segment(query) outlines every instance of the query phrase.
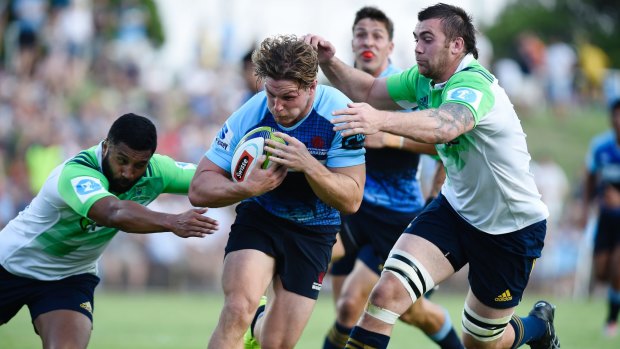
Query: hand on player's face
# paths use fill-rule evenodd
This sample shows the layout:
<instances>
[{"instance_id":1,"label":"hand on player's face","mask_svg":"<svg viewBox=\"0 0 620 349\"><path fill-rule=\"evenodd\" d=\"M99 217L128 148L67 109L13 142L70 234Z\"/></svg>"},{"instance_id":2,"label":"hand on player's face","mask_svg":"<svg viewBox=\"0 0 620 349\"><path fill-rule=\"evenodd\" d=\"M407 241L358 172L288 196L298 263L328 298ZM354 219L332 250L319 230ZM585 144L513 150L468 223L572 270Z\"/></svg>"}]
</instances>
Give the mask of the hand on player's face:
<instances>
[{"instance_id":1,"label":"hand on player's face","mask_svg":"<svg viewBox=\"0 0 620 349\"><path fill-rule=\"evenodd\" d=\"M271 153L270 161L283 166L294 171L305 172L307 167L315 165L314 159L304 144L297 139L282 132L275 132L273 136L281 137L287 143L285 144L268 139L267 138L264 150Z\"/></svg>"},{"instance_id":2,"label":"hand on player's face","mask_svg":"<svg viewBox=\"0 0 620 349\"><path fill-rule=\"evenodd\" d=\"M363 134L368 135L376 133L381 130L383 119L382 112L372 107L366 103L349 103L348 108L334 111L333 115L338 116L330 121L335 125L333 129L335 131L342 131L342 136L345 137L356 134Z\"/></svg>"}]
</instances>

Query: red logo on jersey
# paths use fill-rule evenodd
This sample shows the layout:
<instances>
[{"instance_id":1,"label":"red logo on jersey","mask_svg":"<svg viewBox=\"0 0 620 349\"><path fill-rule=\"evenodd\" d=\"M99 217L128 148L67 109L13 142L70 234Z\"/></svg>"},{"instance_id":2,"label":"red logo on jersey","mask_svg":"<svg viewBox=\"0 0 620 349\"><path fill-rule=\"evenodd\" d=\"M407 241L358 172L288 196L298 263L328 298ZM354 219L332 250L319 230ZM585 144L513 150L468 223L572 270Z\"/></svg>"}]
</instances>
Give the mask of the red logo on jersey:
<instances>
[{"instance_id":1,"label":"red logo on jersey","mask_svg":"<svg viewBox=\"0 0 620 349\"><path fill-rule=\"evenodd\" d=\"M321 136L316 136L312 138L311 142L311 146L314 148L322 148L325 146L325 142Z\"/></svg>"}]
</instances>

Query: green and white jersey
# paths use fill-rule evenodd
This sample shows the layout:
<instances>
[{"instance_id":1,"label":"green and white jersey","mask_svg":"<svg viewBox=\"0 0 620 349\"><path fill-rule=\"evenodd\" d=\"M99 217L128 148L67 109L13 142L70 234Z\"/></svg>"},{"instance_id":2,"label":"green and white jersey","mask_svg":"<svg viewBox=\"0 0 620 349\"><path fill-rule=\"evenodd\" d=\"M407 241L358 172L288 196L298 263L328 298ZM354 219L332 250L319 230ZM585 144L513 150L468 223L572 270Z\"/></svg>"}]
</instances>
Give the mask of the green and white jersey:
<instances>
[{"instance_id":1,"label":"green and white jersey","mask_svg":"<svg viewBox=\"0 0 620 349\"><path fill-rule=\"evenodd\" d=\"M475 127L470 131L445 144L437 144L436 148L445 167L447 177L441 192L457 212L474 227L491 234L501 234L515 231L542 220L548 216L548 210L542 201L530 169L530 155L527 148L526 137L518 117L504 90L498 84L497 79L478 63L471 55L467 55L448 81L432 86L431 80L421 75L416 66L399 74L388 77L387 86L391 98L405 109L416 102L420 109L436 108L445 103L459 103L471 110L475 120Z\"/></svg>"},{"instance_id":2,"label":"green and white jersey","mask_svg":"<svg viewBox=\"0 0 620 349\"><path fill-rule=\"evenodd\" d=\"M38 194L29 205L0 232L0 264L7 270L16 275L42 280L56 280L77 274L88 273L97 274L97 262L104 249L117 232L115 228L99 226L87 217L90 208L99 199L114 195L108 191L109 183L102 171L102 149L100 144L81 152L76 156L55 168L49 176ZM166 156L155 154L150 160L145 174L130 190L117 196L122 200L131 200L146 206L162 193L186 194L196 169L195 164L177 162Z\"/></svg>"}]
</instances>

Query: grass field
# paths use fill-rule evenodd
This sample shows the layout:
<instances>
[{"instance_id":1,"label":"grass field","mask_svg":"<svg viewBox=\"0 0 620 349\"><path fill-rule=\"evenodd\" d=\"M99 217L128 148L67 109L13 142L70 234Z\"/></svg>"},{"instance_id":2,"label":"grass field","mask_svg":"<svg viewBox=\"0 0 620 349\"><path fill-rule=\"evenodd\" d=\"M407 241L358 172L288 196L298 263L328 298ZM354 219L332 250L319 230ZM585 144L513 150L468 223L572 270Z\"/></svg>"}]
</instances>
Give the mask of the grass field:
<instances>
[{"instance_id":1,"label":"grass field","mask_svg":"<svg viewBox=\"0 0 620 349\"><path fill-rule=\"evenodd\" d=\"M577 184L583 174L583 169L586 154L593 136L610 127L608 112L601 107L597 108L576 108L572 110L563 118L554 117L547 111L542 111L529 115L520 112L522 124L527 136L528 147L534 159L538 159L543 156L548 156L552 158L563 168L571 183Z\"/></svg>"},{"instance_id":2,"label":"grass field","mask_svg":"<svg viewBox=\"0 0 620 349\"><path fill-rule=\"evenodd\" d=\"M205 348L211 332L215 326L222 303L221 293L143 293L135 294L98 292L96 301L94 330L89 348L94 349L170 349ZM556 316L556 328L559 334L563 349L620 349L620 337L613 339L607 339L602 336L602 323L606 308L603 297L587 300L557 299L542 297L548 299L557 305ZM296 348L303 349L320 349L326 331L335 319L330 294L325 292L320 297L309 324ZM33 331L27 310L25 307L13 320L6 325L0 327L0 349L30 349L40 347L40 341ZM389 348L434 349L435 345L417 330L399 324L395 329ZM463 298L462 294L445 294L440 291L433 296L433 300L447 307L460 334L460 314ZM532 304L541 297L529 295L518 309L517 314L524 315L528 312Z\"/></svg>"}]
</instances>

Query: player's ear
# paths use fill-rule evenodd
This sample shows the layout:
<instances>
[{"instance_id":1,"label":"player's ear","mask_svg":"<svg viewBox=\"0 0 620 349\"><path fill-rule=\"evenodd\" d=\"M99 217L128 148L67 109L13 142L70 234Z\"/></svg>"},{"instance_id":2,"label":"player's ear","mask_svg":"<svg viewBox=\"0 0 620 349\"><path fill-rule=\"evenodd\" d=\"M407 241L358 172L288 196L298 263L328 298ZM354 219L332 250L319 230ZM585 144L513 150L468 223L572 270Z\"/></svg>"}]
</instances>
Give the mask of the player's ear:
<instances>
[{"instance_id":1,"label":"player's ear","mask_svg":"<svg viewBox=\"0 0 620 349\"><path fill-rule=\"evenodd\" d=\"M316 90L316 88L318 84L318 80L316 78L309 87L310 92L314 94L314 93Z\"/></svg>"},{"instance_id":2,"label":"player's ear","mask_svg":"<svg viewBox=\"0 0 620 349\"><path fill-rule=\"evenodd\" d=\"M465 46L464 39L461 37L456 37L451 43L451 45L453 53L458 54L465 51Z\"/></svg>"},{"instance_id":3,"label":"player's ear","mask_svg":"<svg viewBox=\"0 0 620 349\"><path fill-rule=\"evenodd\" d=\"M104 154L106 153L108 149L109 143L108 139L107 138L103 140L102 145L102 153Z\"/></svg>"}]
</instances>

